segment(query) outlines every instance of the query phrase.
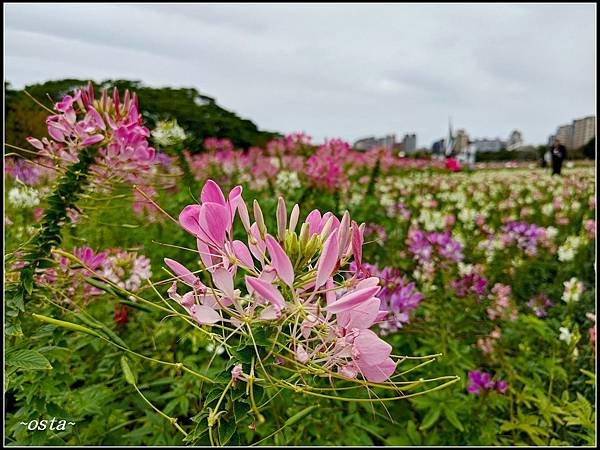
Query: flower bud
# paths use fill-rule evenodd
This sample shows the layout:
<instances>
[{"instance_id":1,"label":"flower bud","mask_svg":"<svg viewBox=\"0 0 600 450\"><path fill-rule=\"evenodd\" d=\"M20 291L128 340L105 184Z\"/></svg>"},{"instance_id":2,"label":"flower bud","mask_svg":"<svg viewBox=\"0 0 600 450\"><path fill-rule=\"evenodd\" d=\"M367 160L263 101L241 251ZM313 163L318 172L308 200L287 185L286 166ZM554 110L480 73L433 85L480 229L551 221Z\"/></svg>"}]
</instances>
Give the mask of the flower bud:
<instances>
[{"instance_id":1,"label":"flower bud","mask_svg":"<svg viewBox=\"0 0 600 450\"><path fill-rule=\"evenodd\" d=\"M300 249L302 253L302 250L306 245L308 241L309 226L306 222L302 224L300 232L299 241Z\"/></svg>"},{"instance_id":2,"label":"flower bud","mask_svg":"<svg viewBox=\"0 0 600 450\"><path fill-rule=\"evenodd\" d=\"M298 204L295 204L290 215L289 230L292 234L295 230L298 221L299 213L299 208Z\"/></svg>"},{"instance_id":3,"label":"flower bud","mask_svg":"<svg viewBox=\"0 0 600 450\"><path fill-rule=\"evenodd\" d=\"M283 242L285 238L285 234L287 223L287 214L285 202L283 198L279 197L278 201L277 216L277 231L278 229L277 235L279 242Z\"/></svg>"},{"instance_id":4,"label":"flower bud","mask_svg":"<svg viewBox=\"0 0 600 450\"><path fill-rule=\"evenodd\" d=\"M254 215L254 217L257 225L262 238L265 239L266 233L267 232L262 211L259 204L255 198L253 205Z\"/></svg>"}]
</instances>

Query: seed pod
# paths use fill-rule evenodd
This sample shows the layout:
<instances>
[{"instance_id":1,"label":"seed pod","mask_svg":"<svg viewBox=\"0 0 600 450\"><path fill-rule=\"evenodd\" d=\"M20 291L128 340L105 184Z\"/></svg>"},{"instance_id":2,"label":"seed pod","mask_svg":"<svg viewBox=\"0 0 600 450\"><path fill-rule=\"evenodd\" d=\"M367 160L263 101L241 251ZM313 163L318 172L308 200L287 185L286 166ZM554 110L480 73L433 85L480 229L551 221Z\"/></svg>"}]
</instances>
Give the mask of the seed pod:
<instances>
[{"instance_id":1,"label":"seed pod","mask_svg":"<svg viewBox=\"0 0 600 450\"><path fill-rule=\"evenodd\" d=\"M285 421L284 426L291 426L298 422L311 413L314 409L318 408L318 405L312 405L302 410Z\"/></svg>"},{"instance_id":2,"label":"seed pod","mask_svg":"<svg viewBox=\"0 0 600 450\"><path fill-rule=\"evenodd\" d=\"M121 365L126 381L130 384L134 385L136 384L136 380L134 375L129 365L125 356L121 356Z\"/></svg>"}]
</instances>

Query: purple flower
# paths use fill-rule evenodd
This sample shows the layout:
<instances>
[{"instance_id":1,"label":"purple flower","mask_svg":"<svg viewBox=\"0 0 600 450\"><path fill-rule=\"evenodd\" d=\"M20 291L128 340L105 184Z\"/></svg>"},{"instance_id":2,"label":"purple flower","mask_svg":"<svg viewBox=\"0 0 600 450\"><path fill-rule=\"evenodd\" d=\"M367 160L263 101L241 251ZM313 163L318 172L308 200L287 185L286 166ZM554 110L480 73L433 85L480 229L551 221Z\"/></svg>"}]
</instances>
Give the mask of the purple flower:
<instances>
[{"instance_id":1,"label":"purple flower","mask_svg":"<svg viewBox=\"0 0 600 450\"><path fill-rule=\"evenodd\" d=\"M375 265L364 263L362 266L362 276L366 275L379 277L382 288L377 297L381 300L380 309L381 313L385 315L379 323L382 334L388 334L396 331L410 321L410 313L417 308L423 298L423 294L417 291L414 282L410 282L406 277L402 275L399 269L387 267L381 270Z\"/></svg>"},{"instance_id":2,"label":"purple flower","mask_svg":"<svg viewBox=\"0 0 600 450\"><path fill-rule=\"evenodd\" d=\"M459 298L463 298L469 295L474 295L479 300L484 295L487 284L487 280L482 276L476 273L470 273L459 279L453 280L451 284L456 293Z\"/></svg>"},{"instance_id":3,"label":"purple flower","mask_svg":"<svg viewBox=\"0 0 600 450\"><path fill-rule=\"evenodd\" d=\"M506 381L502 380L498 380L495 384L495 388L499 393L503 394L507 391L508 387L508 383Z\"/></svg>"},{"instance_id":4,"label":"purple flower","mask_svg":"<svg viewBox=\"0 0 600 450\"><path fill-rule=\"evenodd\" d=\"M409 250L415 257L420 264L425 264L430 262L434 259L438 259L441 263L448 262L457 262L463 260L462 245L451 237L450 232L426 232L422 230L412 229L408 233L407 243Z\"/></svg>"},{"instance_id":5,"label":"purple flower","mask_svg":"<svg viewBox=\"0 0 600 450\"><path fill-rule=\"evenodd\" d=\"M516 246L523 250L527 255L535 255L537 252L537 246L546 236L544 228L538 227L537 225L519 221L511 221L503 225L501 239L507 245L512 246Z\"/></svg>"},{"instance_id":6,"label":"purple flower","mask_svg":"<svg viewBox=\"0 0 600 450\"><path fill-rule=\"evenodd\" d=\"M547 308L553 306L552 301L544 294L540 293L529 300L527 304L533 311L537 317L545 317L547 314Z\"/></svg>"},{"instance_id":7,"label":"purple flower","mask_svg":"<svg viewBox=\"0 0 600 450\"><path fill-rule=\"evenodd\" d=\"M467 391L472 394L478 395L485 394L491 390L495 390L500 393L505 393L508 387L508 383L503 380L492 381L492 376L488 373L477 370L468 372L469 381L467 387Z\"/></svg>"}]
</instances>

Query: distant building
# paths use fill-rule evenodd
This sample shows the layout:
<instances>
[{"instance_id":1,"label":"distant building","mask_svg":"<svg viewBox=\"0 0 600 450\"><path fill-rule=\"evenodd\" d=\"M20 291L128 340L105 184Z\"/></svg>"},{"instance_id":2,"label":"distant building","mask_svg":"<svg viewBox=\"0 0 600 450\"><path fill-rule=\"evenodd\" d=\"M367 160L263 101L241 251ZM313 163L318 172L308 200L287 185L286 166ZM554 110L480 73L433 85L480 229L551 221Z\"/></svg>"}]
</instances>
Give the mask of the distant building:
<instances>
[{"instance_id":1,"label":"distant building","mask_svg":"<svg viewBox=\"0 0 600 450\"><path fill-rule=\"evenodd\" d=\"M460 153L464 152L467 148L469 144L469 136L464 129L458 129L454 138L454 142L453 151L456 153Z\"/></svg>"},{"instance_id":2,"label":"distant building","mask_svg":"<svg viewBox=\"0 0 600 450\"><path fill-rule=\"evenodd\" d=\"M510 151L512 151L520 149L523 145L523 141L522 132L518 130L513 130L510 135L507 142L506 143L506 149Z\"/></svg>"},{"instance_id":3,"label":"distant building","mask_svg":"<svg viewBox=\"0 0 600 450\"><path fill-rule=\"evenodd\" d=\"M570 124L559 126L555 135L555 139L558 139L567 149L571 149L572 147L571 145L573 133L573 126L574 125Z\"/></svg>"},{"instance_id":4,"label":"distant building","mask_svg":"<svg viewBox=\"0 0 600 450\"><path fill-rule=\"evenodd\" d=\"M578 149L586 144L595 137L596 120L595 116L590 116L574 120L572 126L572 133L570 145L570 148L574 149Z\"/></svg>"},{"instance_id":5,"label":"distant building","mask_svg":"<svg viewBox=\"0 0 600 450\"><path fill-rule=\"evenodd\" d=\"M412 133L414 134L405 134L402 141L402 151L403 151L408 154L409 153L413 153L416 151L417 147L417 139L416 134Z\"/></svg>"},{"instance_id":6,"label":"distant building","mask_svg":"<svg viewBox=\"0 0 600 450\"><path fill-rule=\"evenodd\" d=\"M354 143L353 147L357 150L365 151L375 147L376 148L384 148L392 150L396 144L396 134L391 134L381 138L377 138L372 136L358 140Z\"/></svg>"},{"instance_id":7,"label":"distant building","mask_svg":"<svg viewBox=\"0 0 600 450\"><path fill-rule=\"evenodd\" d=\"M505 148L506 148L506 143L499 138L493 139L489 139L485 138L483 139L477 139L473 141L474 147L475 145L476 152L497 152Z\"/></svg>"}]
</instances>

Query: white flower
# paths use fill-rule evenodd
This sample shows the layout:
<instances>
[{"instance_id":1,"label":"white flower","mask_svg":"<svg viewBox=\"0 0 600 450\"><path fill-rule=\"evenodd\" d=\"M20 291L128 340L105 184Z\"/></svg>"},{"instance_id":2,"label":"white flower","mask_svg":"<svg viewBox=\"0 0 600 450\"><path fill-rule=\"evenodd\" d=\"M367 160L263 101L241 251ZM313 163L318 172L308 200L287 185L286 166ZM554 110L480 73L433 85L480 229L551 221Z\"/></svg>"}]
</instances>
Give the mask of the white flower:
<instances>
[{"instance_id":1,"label":"white flower","mask_svg":"<svg viewBox=\"0 0 600 450\"><path fill-rule=\"evenodd\" d=\"M566 342L568 346L569 345L572 339L572 337L571 333L568 328L564 327L560 327L559 329L560 333L559 340L565 341Z\"/></svg>"},{"instance_id":2,"label":"white flower","mask_svg":"<svg viewBox=\"0 0 600 450\"><path fill-rule=\"evenodd\" d=\"M546 203L541 209L541 210L543 214L548 216L552 214L554 211L554 207L552 203Z\"/></svg>"},{"instance_id":3,"label":"white flower","mask_svg":"<svg viewBox=\"0 0 600 450\"><path fill-rule=\"evenodd\" d=\"M206 351L210 353L211 353L215 352L217 355L221 355L224 351L224 347L221 345L215 346L214 344L210 343L206 346Z\"/></svg>"},{"instance_id":4,"label":"white flower","mask_svg":"<svg viewBox=\"0 0 600 450\"><path fill-rule=\"evenodd\" d=\"M549 240L553 240L557 235L558 233L558 229L552 226L548 226L546 229L546 236Z\"/></svg>"},{"instance_id":5,"label":"white flower","mask_svg":"<svg viewBox=\"0 0 600 450\"><path fill-rule=\"evenodd\" d=\"M570 280L564 282L563 284L565 288L561 299L567 303L575 302L579 301L581 294L584 289L583 283L573 276Z\"/></svg>"},{"instance_id":6,"label":"white flower","mask_svg":"<svg viewBox=\"0 0 600 450\"><path fill-rule=\"evenodd\" d=\"M279 172L276 179L275 183L278 190L288 193L293 191L301 187L301 184L297 173L283 170Z\"/></svg>"},{"instance_id":7,"label":"white flower","mask_svg":"<svg viewBox=\"0 0 600 450\"><path fill-rule=\"evenodd\" d=\"M559 261L570 261L574 258L576 254L578 249L584 242L582 238L578 236L569 236L565 241L562 246L558 247L558 257Z\"/></svg>"},{"instance_id":8,"label":"white flower","mask_svg":"<svg viewBox=\"0 0 600 450\"><path fill-rule=\"evenodd\" d=\"M8 196L8 200L11 205L17 208L31 208L35 206L39 205L40 201L39 196L39 192L35 189L26 186L20 187L15 186L9 191Z\"/></svg>"},{"instance_id":9,"label":"white flower","mask_svg":"<svg viewBox=\"0 0 600 450\"><path fill-rule=\"evenodd\" d=\"M471 274L474 270L474 266L471 264L467 264L460 262L458 262L458 268L460 276L465 276Z\"/></svg>"},{"instance_id":10,"label":"white flower","mask_svg":"<svg viewBox=\"0 0 600 450\"><path fill-rule=\"evenodd\" d=\"M181 142L185 140L187 136L183 128L179 126L176 119L169 121L159 121L157 124L155 129L151 133L156 143L162 146L170 146Z\"/></svg>"}]
</instances>

